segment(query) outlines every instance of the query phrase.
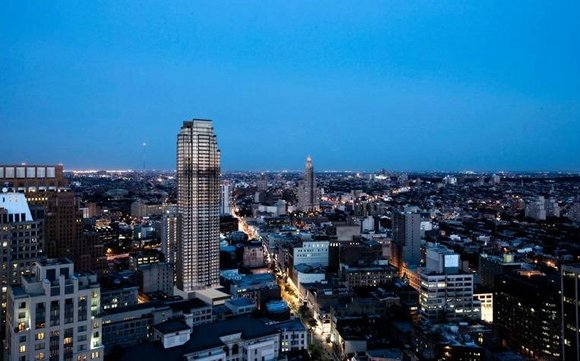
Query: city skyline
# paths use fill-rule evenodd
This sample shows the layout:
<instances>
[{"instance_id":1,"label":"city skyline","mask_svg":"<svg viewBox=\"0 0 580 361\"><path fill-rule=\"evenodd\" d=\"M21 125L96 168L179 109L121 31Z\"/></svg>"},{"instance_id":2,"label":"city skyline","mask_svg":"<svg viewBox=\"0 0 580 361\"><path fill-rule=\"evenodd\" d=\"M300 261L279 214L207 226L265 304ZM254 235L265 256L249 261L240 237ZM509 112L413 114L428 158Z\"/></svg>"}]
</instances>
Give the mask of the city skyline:
<instances>
[{"instance_id":1,"label":"city skyline","mask_svg":"<svg viewBox=\"0 0 580 361\"><path fill-rule=\"evenodd\" d=\"M27 137L3 137L0 147L5 163L62 163L71 168L126 168L175 169L172 130L180 122L193 117L212 118L221 143L224 170L302 169L302 158L311 153L321 170L365 170L380 169L410 171L436 170L580 171L580 143L576 138L580 131L580 70L580 30L575 18L580 5L574 2L525 4L481 4L444 2L413 4L392 2L388 4L332 3L303 4L234 2L225 7L213 2L157 4L141 7L115 2L97 4L33 4L7 1L0 5L0 133L26 132Z\"/></svg>"}]
</instances>

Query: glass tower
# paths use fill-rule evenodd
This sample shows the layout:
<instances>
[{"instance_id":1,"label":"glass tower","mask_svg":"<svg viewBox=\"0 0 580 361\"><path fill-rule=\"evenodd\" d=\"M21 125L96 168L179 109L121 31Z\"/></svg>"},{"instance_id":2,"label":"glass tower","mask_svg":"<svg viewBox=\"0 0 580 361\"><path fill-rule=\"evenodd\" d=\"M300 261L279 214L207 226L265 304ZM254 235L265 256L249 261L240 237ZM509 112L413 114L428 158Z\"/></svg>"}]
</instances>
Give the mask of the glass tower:
<instances>
[{"instance_id":1,"label":"glass tower","mask_svg":"<svg viewBox=\"0 0 580 361\"><path fill-rule=\"evenodd\" d=\"M176 284L178 289L185 292L189 292L205 288L219 286L219 226L220 204L220 155L211 120L194 119L183 123L177 138L177 186L178 192L177 225Z\"/></svg>"}]
</instances>

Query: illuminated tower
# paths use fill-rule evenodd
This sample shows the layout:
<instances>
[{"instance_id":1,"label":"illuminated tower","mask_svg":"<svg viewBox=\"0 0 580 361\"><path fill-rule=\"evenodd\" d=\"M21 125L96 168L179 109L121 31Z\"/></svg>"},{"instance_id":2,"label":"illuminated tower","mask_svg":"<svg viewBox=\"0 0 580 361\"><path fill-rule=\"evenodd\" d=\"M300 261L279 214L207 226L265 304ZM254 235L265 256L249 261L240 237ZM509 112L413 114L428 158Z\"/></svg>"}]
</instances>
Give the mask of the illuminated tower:
<instances>
[{"instance_id":1,"label":"illuminated tower","mask_svg":"<svg viewBox=\"0 0 580 361\"><path fill-rule=\"evenodd\" d=\"M308 155L306 162L304 180L299 184L298 189L298 206L299 210L306 212L318 210L320 205L320 198L318 189L317 189L312 162L312 158Z\"/></svg>"},{"instance_id":2,"label":"illuminated tower","mask_svg":"<svg viewBox=\"0 0 580 361\"><path fill-rule=\"evenodd\" d=\"M220 155L211 120L195 119L183 123L177 138L177 186L178 190L177 223L176 285L179 290L187 293L205 288L219 286L219 226L220 204Z\"/></svg>"}]
</instances>

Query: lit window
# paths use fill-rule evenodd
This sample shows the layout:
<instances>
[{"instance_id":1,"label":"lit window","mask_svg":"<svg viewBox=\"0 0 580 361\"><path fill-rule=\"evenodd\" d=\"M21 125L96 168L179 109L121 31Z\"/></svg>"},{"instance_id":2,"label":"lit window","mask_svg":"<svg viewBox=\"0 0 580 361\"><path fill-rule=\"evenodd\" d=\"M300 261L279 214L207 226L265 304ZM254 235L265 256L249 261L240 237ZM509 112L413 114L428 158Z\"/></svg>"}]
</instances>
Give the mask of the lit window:
<instances>
[{"instance_id":1,"label":"lit window","mask_svg":"<svg viewBox=\"0 0 580 361\"><path fill-rule=\"evenodd\" d=\"M36 340L41 340L45 339L45 335L44 332L41 332L36 335Z\"/></svg>"},{"instance_id":2,"label":"lit window","mask_svg":"<svg viewBox=\"0 0 580 361\"><path fill-rule=\"evenodd\" d=\"M24 345L20 345L19 350L20 353L22 353L26 352L26 346Z\"/></svg>"}]
</instances>

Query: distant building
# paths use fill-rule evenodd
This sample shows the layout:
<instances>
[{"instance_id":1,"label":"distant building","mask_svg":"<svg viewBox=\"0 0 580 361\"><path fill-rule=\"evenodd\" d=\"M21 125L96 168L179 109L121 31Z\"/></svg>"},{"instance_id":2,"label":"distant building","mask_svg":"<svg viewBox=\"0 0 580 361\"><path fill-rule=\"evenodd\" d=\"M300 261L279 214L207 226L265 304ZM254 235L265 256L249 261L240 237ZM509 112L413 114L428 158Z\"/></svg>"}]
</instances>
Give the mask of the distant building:
<instances>
[{"instance_id":1,"label":"distant building","mask_svg":"<svg viewBox=\"0 0 580 361\"><path fill-rule=\"evenodd\" d=\"M580 333L577 331L580 330L580 263L573 265L563 265L561 273L561 288L562 296L561 300L563 337L562 342L563 347L562 360L580 360Z\"/></svg>"},{"instance_id":2,"label":"distant building","mask_svg":"<svg viewBox=\"0 0 580 361\"><path fill-rule=\"evenodd\" d=\"M264 262L264 250L263 246L261 242L252 242L244 245L243 250L243 266L245 267L252 268L263 267L265 263Z\"/></svg>"},{"instance_id":3,"label":"distant building","mask_svg":"<svg viewBox=\"0 0 580 361\"><path fill-rule=\"evenodd\" d=\"M531 218L538 221L542 220L546 220L547 215L545 205L545 199L543 196L539 196L531 200L526 203L525 214L526 217Z\"/></svg>"},{"instance_id":4,"label":"distant building","mask_svg":"<svg viewBox=\"0 0 580 361\"><path fill-rule=\"evenodd\" d=\"M131 216L137 218L149 217L153 215L159 215L163 214L164 207L160 204L148 204L143 201L139 199L131 203Z\"/></svg>"},{"instance_id":5,"label":"distant building","mask_svg":"<svg viewBox=\"0 0 580 361\"><path fill-rule=\"evenodd\" d=\"M171 263L175 264L176 260L177 244L177 217L175 213L167 213L163 215L162 226L162 230L161 247L166 260Z\"/></svg>"},{"instance_id":6,"label":"distant building","mask_svg":"<svg viewBox=\"0 0 580 361\"><path fill-rule=\"evenodd\" d=\"M100 315L100 288L95 274L74 274L73 262L66 259L48 259L34 264L34 276L22 276L22 286L9 286L6 346L7 344L7 360L103 360L102 327Z\"/></svg>"},{"instance_id":7,"label":"distant building","mask_svg":"<svg viewBox=\"0 0 580 361\"><path fill-rule=\"evenodd\" d=\"M398 268L400 273L407 268L412 268L420 265L421 257L421 233L420 229L421 221L421 217L419 213L415 213L402 211L398 211L393 213L393 240L391 244L391 263Z\"/></svg>"},{"instance_id":8,"label":"distant building","mask_svg":"<svg viewBox=\"0 0 580 361\"><path fill-rule=\"evenodd\" d=\"M553 198L549 198L545 203L546 216L548 217L552 217L559 218L560 216L560 208L558 202Z\"/></svg>"},{"instance_id":9,"label":"distant building","mask_svg":"<svg viewBox=\"0 0 580 361\"><path fill-rule=\"evenodd\" d=\"M220 214L225 215L231 215L232 194L231 185L227 182L222 182L221 186L220 209Z\"/></svg>"},{"instance_id":10,"label":"distant building","mask_svg":"<svg viewBox=\"0 0 580 361\"><path fill-rule=\"evenodd\" d=\"M580 200L576 200L573 204L572 211L573 220L580 223Z\"/></svg>"},{"instance_id":11,"label":"distant building","mask_svg":"<svg viewBox=\"0 0 580 361\"><path fill-rule=\"evenodd\" d=\"M297 192L298 200L298 209L304 212L317 211L320 207L320 194L316 184L316 181L314 173L314 169L312 163L312 158L308 155L306 162L304 180L299 184Z\"/></svg>"},{"instance_id":12,"label":"distant building","mask_svg":"<svg viewBox=\"0 0 580 361\"><path fill-rule=\"evenodd\" d=\"M177 185L178 201L177 222L178 230L176 260L176 285L179 290L187 293L206 288L219 286L219 241L220 185L220 153L211 120L194 119L190 121L185 121L177 136Z\"/></svg>"}]
</instances>

